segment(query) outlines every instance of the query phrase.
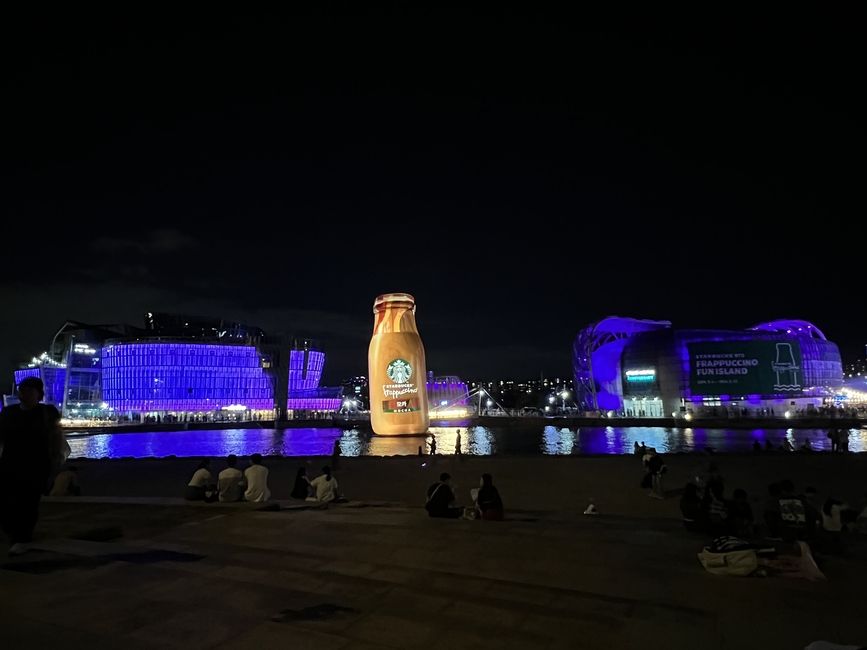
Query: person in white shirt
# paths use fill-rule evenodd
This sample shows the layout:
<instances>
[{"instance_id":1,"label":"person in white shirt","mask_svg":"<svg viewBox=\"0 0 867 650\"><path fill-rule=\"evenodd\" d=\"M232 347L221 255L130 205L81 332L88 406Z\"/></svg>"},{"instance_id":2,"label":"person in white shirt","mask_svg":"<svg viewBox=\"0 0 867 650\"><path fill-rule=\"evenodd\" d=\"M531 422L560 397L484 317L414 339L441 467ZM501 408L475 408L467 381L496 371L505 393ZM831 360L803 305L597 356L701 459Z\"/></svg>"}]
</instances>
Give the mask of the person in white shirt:
<instances>
[{"instance_id":1,"label":"person in white shirt","mask_svg":"<svg viewBox=\"0 0 867 650\"><path fill-rule=\"evenodd\" d=\"M326 466L322 468L323 474L317 477L311 481L311 487L313 491L313 495L312 499L323 503L333 501L339 497L338 486L336 479L332 476L330 467Z\"/></svg>"},{"instance_id":2,"label":"person in white shirt","mask_svg":"<svg viewBox=\"0 0 867 650\"><path fill-rule=\"evenodd\" d=\"M204 459L199 464L187 486L185 493L185 499L193 501L206 501L213 500L212 496L214 491L212 476L209 470L209 459Z\"/></svg>"},{"instance_id":3,"label":"person in white shirt","mask_svg":"<svg viewBox=\"0 0 867 650\"><path fill-rule=\"evenodd\" d=\"M251 502L262 502L267 501L270 497L270 491L267 485L268 469L262 465L262 456L257 453L251 456L251 466L245 470L244 475L246 480L247 488L244 494L245 500Z\"/></svg>"},{"instance_id":4,"label":"person in white shirt","mask_svg":"<svg viewBox=\"0 0 867 650\"><path fill-rule=\"evenodd\" d=\"M218 484L219 502L236 502L241 500L243 496L244 476L242 472L236 468L237 460L236 455L232 454L227 457L227 467L218 474Z\"/></svg>"}]
</instances>

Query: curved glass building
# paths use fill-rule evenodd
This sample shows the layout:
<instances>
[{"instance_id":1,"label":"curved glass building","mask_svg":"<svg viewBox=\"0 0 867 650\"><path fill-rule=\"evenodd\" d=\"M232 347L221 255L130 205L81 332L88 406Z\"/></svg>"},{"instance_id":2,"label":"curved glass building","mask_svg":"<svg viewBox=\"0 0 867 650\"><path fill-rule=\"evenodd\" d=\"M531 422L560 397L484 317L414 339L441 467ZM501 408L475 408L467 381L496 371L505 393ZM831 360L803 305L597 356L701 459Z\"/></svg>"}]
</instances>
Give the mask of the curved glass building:
<instances>
[{"instance_id":1,"label":"curved glass building","mask_svg":"<svg viewBox=\"0 0 867 650\"><path fill-rule=\"evenodd\" d=\"M762 411L781 415L820 405L839 391L843 377L840 351L814 324L801 320L781 320L761 323L745 330L706 330L673 328L670 322L610 317L586 327L578 333L573 346L573 367L579 402L587 409L613 411L636 417L659 417L683 414Z\"/></svg>"}]
</instances>

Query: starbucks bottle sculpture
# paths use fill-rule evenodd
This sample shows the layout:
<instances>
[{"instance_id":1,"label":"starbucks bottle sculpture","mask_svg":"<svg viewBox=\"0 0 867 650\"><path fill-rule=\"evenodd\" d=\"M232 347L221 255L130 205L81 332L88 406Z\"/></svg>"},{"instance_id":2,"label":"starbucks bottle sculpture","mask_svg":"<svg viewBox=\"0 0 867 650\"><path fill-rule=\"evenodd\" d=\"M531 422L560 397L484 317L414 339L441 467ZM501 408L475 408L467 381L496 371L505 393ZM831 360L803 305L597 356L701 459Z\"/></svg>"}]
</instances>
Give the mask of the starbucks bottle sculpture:
<instances>
[{"instance_id":1,"label":"starbucks bottle sculpture","mask_svg":"<svg viewBox=\"0 0 867 650\"><path fill-rule=\"evenodd\" d=\"M415 302L413 296L405 293L391 293L378 296L374 303L374 327L369 349L369 382L371 424L374 432L380 435L400 435L423 434L428 430L429 422L426 388L426 369L424 349L415 322Z\"/></svg>"}]
</instances>

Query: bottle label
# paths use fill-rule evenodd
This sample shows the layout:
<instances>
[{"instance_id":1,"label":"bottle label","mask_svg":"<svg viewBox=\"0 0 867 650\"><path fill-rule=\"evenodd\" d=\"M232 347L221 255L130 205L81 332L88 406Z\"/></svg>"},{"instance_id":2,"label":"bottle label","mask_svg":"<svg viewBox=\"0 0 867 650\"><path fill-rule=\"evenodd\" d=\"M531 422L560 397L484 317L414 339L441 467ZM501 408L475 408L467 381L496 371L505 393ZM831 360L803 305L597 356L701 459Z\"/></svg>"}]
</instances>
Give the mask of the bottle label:
<instances>
[{"instance_id":1,"label":"bottle label","mask_svg":"<svg viewBox=\"0 0 867 650\"><path fill-rule=\"evenodd\" d=\"M382 384L383 395L389 399L382 401L383 412L392 413L402 413L420 411L420 405L418 397L418 386L410 381L413 374L413 366L404 359L398 358L393 360L386 366L386 376L394 383Z\"/></svg>"},{"instance_id":2,"label":"bottle label","mask_svg":"<svg viewBox=\"0 0 867 650\"><path fill-rule=\"evenodd\" d=\"M419 411L420 407L418 398L414 397L412 398L402 399L384 400L382 403L382 408L384 413L405 413Z\"/></svg>"}]
</instances>

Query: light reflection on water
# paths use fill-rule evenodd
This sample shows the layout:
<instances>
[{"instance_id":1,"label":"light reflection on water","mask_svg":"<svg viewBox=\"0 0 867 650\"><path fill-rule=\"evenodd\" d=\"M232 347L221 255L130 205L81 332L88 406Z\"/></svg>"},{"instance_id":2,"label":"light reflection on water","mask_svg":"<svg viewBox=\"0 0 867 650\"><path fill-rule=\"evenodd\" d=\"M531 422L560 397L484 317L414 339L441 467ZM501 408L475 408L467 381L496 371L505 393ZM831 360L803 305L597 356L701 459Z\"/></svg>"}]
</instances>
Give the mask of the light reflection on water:
<instances>
[{"instance_id":1,"label":"light reflection on water","mask_svg":"<svg viewBox=\"0 0 867 650\"><path fill-rule=\"evenodd\" d=\"M380 437L365 430L328 428L194 430L103 434L68 438L73 457L102 458L184 456L224 456L230 454L245 456L255 453L266 455L305 456L330 455L337 439L343 456L372 456L417 455L420 446L426 455L428 449L426 437ZM473 426L468 428L461 427L461 452L471 455L505 455L528 454L558 455L581 454L632 454L634 442L641 442L668 453L700 451L709 447L719 452L749 452L755 440L763 445L768 438L777 448L785 437L798 449L808 437L814 450L829 450L830 443L825 430L813 429L799 430L769 429L737 430L693 428L677 429L658 427L583 427L578 430L547 425L540 430L534 428ZM435 427L430 430L437 438L437 454L448 455L454 454L458 427ZM852 429L850 433L850 451L867 451L867 430Z\"/></svg>"}]
</instances>

